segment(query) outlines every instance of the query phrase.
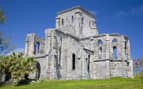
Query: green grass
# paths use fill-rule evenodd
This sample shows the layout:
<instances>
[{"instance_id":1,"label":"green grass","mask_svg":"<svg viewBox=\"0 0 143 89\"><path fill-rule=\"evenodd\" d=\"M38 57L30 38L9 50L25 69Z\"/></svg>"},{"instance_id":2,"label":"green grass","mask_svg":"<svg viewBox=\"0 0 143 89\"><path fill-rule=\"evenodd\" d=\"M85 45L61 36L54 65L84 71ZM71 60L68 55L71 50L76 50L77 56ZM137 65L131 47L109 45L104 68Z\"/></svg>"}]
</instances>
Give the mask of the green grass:
<instances>
[{"instance_id":1,"label":"green grass","mask_svg":"<svg viewBox=\"0 0 143 89\"><path fill-rule=\"evenodd\" d=\"M143 89L143 79L141 78L128 79L120 78L112 78L114 79L102 80L80 80L74 81L76 80L71 81L57 80L44 80L37 83L32 83L28 85L17 86L9 85L5 85L0 87L0 89Z\"/></svg>"}]
</instances>

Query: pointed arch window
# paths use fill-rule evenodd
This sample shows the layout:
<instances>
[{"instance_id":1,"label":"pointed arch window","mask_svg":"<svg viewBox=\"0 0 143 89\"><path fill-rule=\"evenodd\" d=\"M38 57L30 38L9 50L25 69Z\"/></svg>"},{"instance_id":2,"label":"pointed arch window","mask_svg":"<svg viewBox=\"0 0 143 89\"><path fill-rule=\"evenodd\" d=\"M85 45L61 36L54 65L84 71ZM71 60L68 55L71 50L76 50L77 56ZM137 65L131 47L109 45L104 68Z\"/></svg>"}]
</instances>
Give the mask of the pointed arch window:
<instances>
[{"instance_id":1,"label":"pointed arch window","mask_svg":"<svg viewBox=\"0 0 143 89\"><path fill-rule=\"evenodd\" d=\"M99 59L103 58L102 57L102 47L100 47L99 50Z\"/></svg>"},{"instance_id":2,"label":"pointed arch window","mask_svg":"<svg viewBox=\"0 0 143 89\"><path fill-rule=\"evenodd\" d=\"M34 54L39 54L40 50L40 42L36 42L34 46Z\"/></svg>"},{"instance_id":3,"label":"pointed arch window","mask_svg":"<svg viewBox=\"0 0 143 89\"><path fill-rule=\"evenodd\" d=\"M75 70L76 69L75 62L75 54L73 52L72 57L72 70Z\"/></svg>"},{"instance_id":4,"label":"pointed arch window","mask_svg":"<svg viewBox=\"0 0 143 89\"><path fill-rule=\"evenodd\" d=\"M63 18L61 23L62 23L63 26L64 24L64 20Z\"/></svg>"},{"instance_id":5,"label":"pointed arch window","mask_svg":"<svg viewBox=\"0 0 143 89\"><path fill-rule=\"evenodd\" d=\"M112 42L113 43L117 43L117 39L113 39Z\"/></svg>"},{"instance_id":6,"label":"pointed arch window","mask_svg":"<svg viewBox=\"0 0 143 89\"><path fill-rule=\"evenodd\" d=\"M72 16L72 24L74 21L74 16Z\"/></svg>"},{"instance_id":7,"label":"pointed arch window","mask_svg":"<svg viewBox=\"0 0 143 89\"><path fill-rule=\"evenodd\" d=\"M98 46L102 46L103 44L102 40L98 40Z\"/></svg>"},{"instance_id":8,"label":"pointed arch window","mask_svg":"<svg viewBox=\"0 0 143 89\"><path fill-rule=\"evenodd\" d=\"M114 46L113 49L113 57L115 61L117 58L117 47Z\"/></svg>"}]
</instances>

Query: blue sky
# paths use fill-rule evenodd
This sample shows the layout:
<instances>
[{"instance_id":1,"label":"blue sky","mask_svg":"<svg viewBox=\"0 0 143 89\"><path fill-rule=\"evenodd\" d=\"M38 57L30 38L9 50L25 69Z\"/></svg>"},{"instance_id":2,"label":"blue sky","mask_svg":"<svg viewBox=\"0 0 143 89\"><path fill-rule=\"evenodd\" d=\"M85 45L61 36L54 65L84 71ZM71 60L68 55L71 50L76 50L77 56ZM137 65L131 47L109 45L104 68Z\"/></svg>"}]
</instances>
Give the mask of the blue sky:
<instances>
[{"instance_id":1,"label":"blue sky","mask_svg":"<svg viewBox=\"0 0 143 89\"><path fill-rule=\"evenodd\" d=\"M79 5L84 8L88 10L96 16L97 28L98 26L99 33L118 33L126 35L129 37L131 44L131 48L132 58L134 58L143 57L143 0L0 0L0 8L2 8L6 17L6 23L4 24L0 24L0 31L4 33L3 34L11 39L12 44L15 44L17 48L24 48L25 42L24 44L25 38L27 33L31 32L36 33L39 37L44 37L44 30L47 28L55 27L55 21L56 13L62 10L75 6Z\"/></svg>"}]
</instances>

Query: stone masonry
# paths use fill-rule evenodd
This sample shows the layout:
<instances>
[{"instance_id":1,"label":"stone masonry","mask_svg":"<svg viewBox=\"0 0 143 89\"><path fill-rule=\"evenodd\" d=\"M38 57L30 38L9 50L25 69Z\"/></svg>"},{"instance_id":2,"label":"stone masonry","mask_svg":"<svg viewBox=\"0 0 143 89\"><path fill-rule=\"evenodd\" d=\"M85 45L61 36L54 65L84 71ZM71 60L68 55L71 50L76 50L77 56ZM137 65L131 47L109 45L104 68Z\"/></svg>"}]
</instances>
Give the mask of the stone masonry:
<instances>
[{"instance_id":1,"label":"stone masonry","mask_svg":"<svg viewBox=\"0 0 143 89\"><path fill-rule=\"evenodd\" d=\"M27 34L26 38L25 47L25 56L30 56L34 57L37 62L37 71L36 71L34 76L39 79L57 79L68 80L89 79L108 79L112 77L133 77L133 65L130 54L130 43L128 37L123 35L117 34L98 34L98 31L96 25L96 21L94 15L79 6L78 6L60 12L57 14L56 21L56 27L54 28L50 28L45 30L45 39L42 39L37 36L33 33L31 33Z\"/></svg>"}]
</instances>

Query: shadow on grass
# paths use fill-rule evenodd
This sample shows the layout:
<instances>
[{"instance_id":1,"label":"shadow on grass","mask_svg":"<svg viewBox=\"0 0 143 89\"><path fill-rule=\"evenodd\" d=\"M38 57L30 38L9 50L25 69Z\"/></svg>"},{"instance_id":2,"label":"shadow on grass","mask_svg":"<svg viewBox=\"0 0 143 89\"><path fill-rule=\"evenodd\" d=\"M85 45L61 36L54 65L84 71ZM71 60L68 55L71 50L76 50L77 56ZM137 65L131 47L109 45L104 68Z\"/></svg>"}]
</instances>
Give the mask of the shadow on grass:
<instances>
[{"instance_id":1,"label":"shadow on grass","mask_svg":"<svg viewBox=\"0 0 143 89\"><path fill-rule=\"evenodd\" d=\"M32 81L38 81L34 79L29 79L27 80L22 80L18 82L19 83L15 85L17 86L21 86L30 84Z\"/></svg>"},{"instance_id":2,"label":"shadow on grass","mask_svg":"<svg viewBox=\"0 0 143 89\"><path fill-rule=\"evenodd\" d=\"M14 83L9 81L7 82L0 82L0 87L2 87L6 85L10 85L21 86L30 84L32 81L38 81L34 79L30 79L26 80L27 79L23 80L20 80L18 83L14 84Z\"/></svg>"}]
</instances>

